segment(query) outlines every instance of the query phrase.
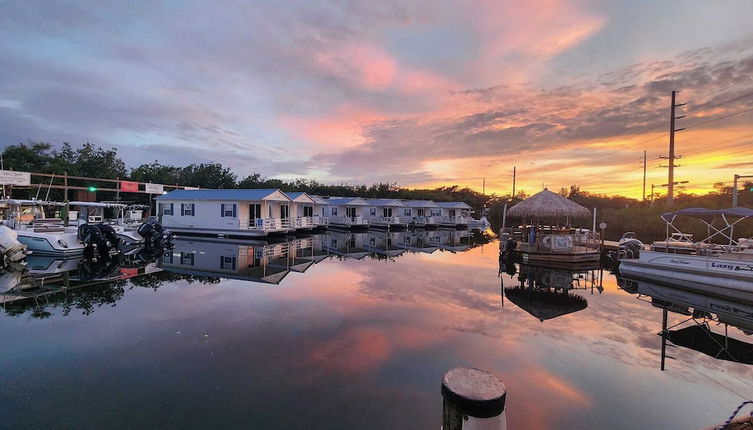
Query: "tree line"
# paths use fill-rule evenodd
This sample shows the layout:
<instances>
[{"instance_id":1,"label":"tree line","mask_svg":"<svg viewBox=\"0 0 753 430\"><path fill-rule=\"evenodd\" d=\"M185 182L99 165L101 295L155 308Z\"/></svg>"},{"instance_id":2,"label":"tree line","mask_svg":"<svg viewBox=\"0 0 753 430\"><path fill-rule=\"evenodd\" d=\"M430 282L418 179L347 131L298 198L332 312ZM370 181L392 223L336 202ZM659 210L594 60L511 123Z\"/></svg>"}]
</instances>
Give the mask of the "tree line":
<instances>
[{"instance_id":1,"label":"tree line","mask_svg":"<svg viewBox=\"0 0 753 430\"><path fill-rule=\"evenodd\" d=\"M107 178L207 188L276 188L286 191L300 191L323 196L355 196L367 198L394 198L441 201L464 201L474 208L477 215L485 214L496 232L501 226L503 208L506 203L508 208L530 195L523 190L514 195L506 194L485 194L469 188L454 185L431 188L407 188L394 183L375 183L371 185L325 184L315 180L302 178L289 181L264 177L257 172L241 178L229 168L217 163L203 163L175 166L156 161L128 168L115 149L107 149L87 143L77 148L65 142L59 149L48 143L34 142L7 146L1 154L5 169L58 174L66 173L73 176ZM597 208L597 221L608 223L607 238L618 239L624 231L635 231L645 242L665 237L665 226L659 216L668 211L663 198L657 198L653 205L633 198L592 193L580 189L577 184L558 191L564 196L590 209ZM699 195L680 192L675 198L674 209L688 207L723 208L731 206L732 187L719 182L711 193ZM98 192L97 198L102 201L120 198L147 204L149 197L143 194L123 196L110 192ZM753 207L753 183L747 182L740 187L739 206ZM13 190L13 196L20 198L35 197L35 190ZM706 230L693 223L681 224L700 236ZM62 199L62 191L51 190L49 199ZM753 236L753 228L736 230L743 236ZM582 227L591 227L591 220L581 220Z\"/></svg>"}]
</instances>

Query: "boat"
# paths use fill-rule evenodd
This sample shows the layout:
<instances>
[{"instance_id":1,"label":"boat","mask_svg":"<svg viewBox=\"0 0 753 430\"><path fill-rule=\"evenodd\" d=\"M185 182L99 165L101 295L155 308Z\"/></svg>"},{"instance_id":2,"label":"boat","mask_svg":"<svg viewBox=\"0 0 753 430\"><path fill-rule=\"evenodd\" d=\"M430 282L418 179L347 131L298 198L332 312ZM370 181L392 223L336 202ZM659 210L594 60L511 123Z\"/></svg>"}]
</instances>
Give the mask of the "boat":
<instances>
[{"instance_id":1,"label":"boat","mask_svg":"<svg viewBox=\"0 0 753 430\"><path fill-rule=\"evenodd\" d=\"M593 230L573 227L572 221L579 218L591 218L592 214L590 210L560 195L545 189L515 205L504 213L502 230L500 232L500 252L504 252L509 240L513 239L516 244L515 253L520 261L527 264L568 267L573 264L596 264L600 261L599 234ZM505 224L508 217L522 219L524 224L508 229Z\"/></svg>"},{"instance_id":2,"label":"boat","mask_svg":"<svg viewBox=\"0 0 753 430\"><path fill-rule=\"evenodd\" d=\"M662 218L667 224L667 230L676 233L681 233L674 224L679 217L692 217L702 222L707 227L709 235L701 241L679 247L674 245L666 246L674 241L671 235L658 246L652 246L650 250L641 251L637 258L621 260L619 270L621 275L675 284L682 286L689 285L693 286L702 285L711 293L729 295L735 295L740 292L753 292L753 239L734 239L734 227L741 222L753 216L753 209L736 207L727 209L715 210L700 208L690 208L663 214ZM717 227L720 220L722 225Z\"/></svg>"}]
</instances>

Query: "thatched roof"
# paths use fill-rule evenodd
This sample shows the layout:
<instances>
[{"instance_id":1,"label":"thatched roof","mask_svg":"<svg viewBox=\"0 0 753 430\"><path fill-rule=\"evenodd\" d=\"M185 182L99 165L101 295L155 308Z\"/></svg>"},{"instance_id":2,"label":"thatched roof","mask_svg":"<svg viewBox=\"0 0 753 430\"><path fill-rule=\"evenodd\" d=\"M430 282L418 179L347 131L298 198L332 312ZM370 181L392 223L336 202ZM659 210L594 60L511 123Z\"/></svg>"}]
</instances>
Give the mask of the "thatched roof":
<instances>
[{"instance_id":1,"label":"thatched roof","mask_svg":"<svg viewBox=\"0 0 753 430\"><path fill-rule=\"evenodd\" d=\"M580 296L567 293L527 288L518 286L504 288L505 296L513 303L531 315L542 321L551 319L585 309L588 305L587 300Z\"/></svg>"},{"instance_id":2,"label":"thatched roof","mask_svg":"<svg viewBox=\"0 0 753 430\"><path fill-rule=\"evenodd\" d=\"M591 216L591 212L586 208L554 192L545 189L508 209L507 216L525 218L586 218Z\"/></svg>"}]
</instances>

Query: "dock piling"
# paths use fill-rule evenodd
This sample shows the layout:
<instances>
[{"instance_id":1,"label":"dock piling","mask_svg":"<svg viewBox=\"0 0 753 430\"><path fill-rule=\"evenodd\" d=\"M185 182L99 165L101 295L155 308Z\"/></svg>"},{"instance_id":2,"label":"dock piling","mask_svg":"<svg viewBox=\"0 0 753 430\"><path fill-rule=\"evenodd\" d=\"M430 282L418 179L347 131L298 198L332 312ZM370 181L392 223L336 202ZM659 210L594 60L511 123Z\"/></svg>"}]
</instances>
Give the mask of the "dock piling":
<instances>
[{"instance_id":1,"label":"dock piling","mask_svg":"<svg viewBox=\"0 0 753 430\"><path fill-rule=\"evenodd\" d=\"M506 415L505 411L506 393L506 387L497 377L485 371L467 367L453 368L445 374L442 381L443 411L443 430L470 430L506 430Z\"/></svg>"}]
</instances>

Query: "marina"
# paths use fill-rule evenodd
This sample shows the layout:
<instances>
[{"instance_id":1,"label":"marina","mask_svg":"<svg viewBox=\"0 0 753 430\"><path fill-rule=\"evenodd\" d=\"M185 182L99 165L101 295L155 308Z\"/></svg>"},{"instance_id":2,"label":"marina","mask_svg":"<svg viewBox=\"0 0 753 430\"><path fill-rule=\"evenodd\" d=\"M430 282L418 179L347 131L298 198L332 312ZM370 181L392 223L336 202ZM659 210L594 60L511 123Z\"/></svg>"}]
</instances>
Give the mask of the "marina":
<instances>
[{"instance_id":1,"label":"marina","mask_svg":"<svg viewBox=\"0 0 753 430\"><path fill-rule=\"evenodd\" d=\"M18 372L0 390L4 412L0 418L1 427L69 426L75 422L94 427L125 428L133 425L190 427L215 425L289 428L313 422L328 428L439 427L443 407L436 382L447 369L443 362L481 364L503 378L508 391L507 424L521 429L537 425L582 428L698 428L723 420L740 397L753 395L748 380L752 368L738 352L750 343L750 320L736 302L702 301L685 290L666 286L652 290L597 269L572 271L515 264L513 276L500 269L496 239L477 234L464 238L464 249L408 249L417 232L399 230L391 240L404 252L384 258L384 230L361 232L331 231L279 242L189 238L176 240L174 250L151 261L99 265L33 257L23 292L2 304L3 344L8 353L0 355L0 365ZM727 323L726 330L712 325L713 332L729 335L733 359L685 342L672 326L695 314L702 324L702 310ZM662 311L691 306L691 310L667 316L666 371L662 372ZM630 397L629 408L609 402L610 395L624 398L636 390L654 395ZM440 235L464 231L443 230L425 242L454 243ZM167 400L180 406L166 417L158 402ZM61 412L83 402L88 405L73 418ZM126 423L121 418L123 408L142 411ZM313 396L290 397L294 392L317 393ZM346 412L338 406L344 401L350 405ZM17 400L34 397L33 404ZM627 418L615 422L615 413Z\"/></svg>"}]
</instances>

